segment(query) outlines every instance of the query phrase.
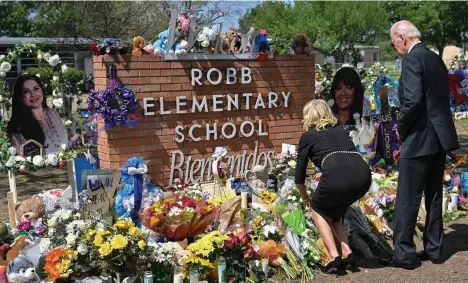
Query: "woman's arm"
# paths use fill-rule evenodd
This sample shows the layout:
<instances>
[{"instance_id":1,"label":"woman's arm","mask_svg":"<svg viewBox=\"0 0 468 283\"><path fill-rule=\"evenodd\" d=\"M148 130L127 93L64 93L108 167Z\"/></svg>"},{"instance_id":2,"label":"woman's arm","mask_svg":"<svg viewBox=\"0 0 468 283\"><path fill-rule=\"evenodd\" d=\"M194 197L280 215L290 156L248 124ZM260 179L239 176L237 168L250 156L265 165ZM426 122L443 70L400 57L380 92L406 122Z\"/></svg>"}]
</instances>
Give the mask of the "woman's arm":
<instances>
[{"instance_id":1,"label":"woman's arm","mask_svg":"<svg viewBox=\"0 0 468 283\"><path fill-rule=\"evenodd\" d=\"M304 185L306 177L307 168L309 159L308 152L309 154L309 147L310 141L309 141L307 132L301 136L299 143L296 168L295 175L295 182L297 187L299 191L305 208L309 208L309 198L307 194L305 185Z\"/></svg>"}]
</instances>

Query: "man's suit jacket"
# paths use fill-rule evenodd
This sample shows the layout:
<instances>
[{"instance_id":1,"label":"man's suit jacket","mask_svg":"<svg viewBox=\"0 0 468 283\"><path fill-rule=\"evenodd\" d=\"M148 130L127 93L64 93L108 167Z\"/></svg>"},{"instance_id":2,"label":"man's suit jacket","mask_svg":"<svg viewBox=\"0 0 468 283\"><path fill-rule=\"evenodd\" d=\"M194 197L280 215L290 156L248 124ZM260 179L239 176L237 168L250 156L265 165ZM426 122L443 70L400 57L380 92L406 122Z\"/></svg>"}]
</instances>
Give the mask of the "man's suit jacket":
<instances>
[{"instance_id":1,"label":"man's suit jacket","mask_svg":"<svg viewBox=\"0 0 468 283\"><path fill-rule=\"evenodd\" d=\"M398 123L398 131L402 142L401 153L401 158L413 158L433 154L445 150L453 150L459 147L456 131L450 109L449 96L449 91L448 72L444 63L438 55L430 50L423 43L418 43L413 48L402 60L402 71L399 83L398 93L401 105L401 114Z\"/></svg>"}]
</instances>

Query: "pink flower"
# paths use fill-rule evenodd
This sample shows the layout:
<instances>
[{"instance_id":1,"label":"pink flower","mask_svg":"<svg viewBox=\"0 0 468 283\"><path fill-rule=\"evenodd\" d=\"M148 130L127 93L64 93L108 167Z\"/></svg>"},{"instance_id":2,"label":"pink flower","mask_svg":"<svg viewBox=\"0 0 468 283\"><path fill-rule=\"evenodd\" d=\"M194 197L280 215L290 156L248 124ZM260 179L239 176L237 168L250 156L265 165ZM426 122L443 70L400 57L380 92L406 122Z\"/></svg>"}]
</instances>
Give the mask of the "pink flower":
<instances>
[{"instance_id":1,"label":"pink flower","mask_svg":"<svg viewBox=\"0 0 468 283\"><path fill-rule=\"evenodd\" d=\"M16 228L20 231L29 231L31 227L31 221L23 221L18 224Z\"/></svg>"}]
</instances>

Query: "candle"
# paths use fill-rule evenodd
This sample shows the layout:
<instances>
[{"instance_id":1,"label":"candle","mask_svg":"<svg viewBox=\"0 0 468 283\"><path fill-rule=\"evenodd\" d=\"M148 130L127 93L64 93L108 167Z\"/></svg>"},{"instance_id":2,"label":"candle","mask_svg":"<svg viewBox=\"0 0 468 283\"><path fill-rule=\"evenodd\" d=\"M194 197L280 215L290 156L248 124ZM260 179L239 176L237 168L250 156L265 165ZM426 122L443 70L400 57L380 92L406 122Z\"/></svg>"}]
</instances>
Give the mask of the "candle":
<instances>
[{"instance_id":1,"label":"candle","mask_svg":"<svg viewBox=\"0 0 468 283\"><path fill-rule=\"evenodd\" d=\"M248 197L247 192L241 192L241 207L245 209L249 208L248 207Z\"/></svg>"}]
</instances>

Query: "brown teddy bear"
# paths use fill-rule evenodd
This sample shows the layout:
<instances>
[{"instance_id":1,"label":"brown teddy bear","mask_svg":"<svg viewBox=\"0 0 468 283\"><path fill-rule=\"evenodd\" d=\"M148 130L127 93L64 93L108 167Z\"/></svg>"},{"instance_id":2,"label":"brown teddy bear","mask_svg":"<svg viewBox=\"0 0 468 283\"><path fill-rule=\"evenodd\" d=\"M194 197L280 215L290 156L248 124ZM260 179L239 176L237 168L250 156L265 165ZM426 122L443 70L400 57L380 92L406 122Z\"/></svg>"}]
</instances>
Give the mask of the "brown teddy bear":
<instances>
[{"instance_id":1,"label":"brown teddy bear","mask_svg":"<svg viewBox=\"0 0 468 283\"><path fill-rule=\"evenodd\" d=\"M294 50L295 54L308 54L312 51L311 50L307 42L307 38L306 35L302 34L297 34L293 37L293 41L292 48Z\"/></svg>"},{"instance_id":2,"label":"brown teddy bear","mask_svg":"<svg viewBox=\"0 0 468 283\"><path fill-rule=\"evenodd\" d=\"M140 36L136 36L133 40L133 47L132 56L139 56L143 54L148 54L148 52L144 49L145 47L145 40Z\"/></svg>"},{"instance_id":3,"label":"brown teddy bear","mask_svg":"<svg viewBox=\"0 0 468 283\"><path fill-rule=\"evenodd\" d=\"M16 204L15 209L16 214L16 218L21 221L36 220L44 216L45 212L45 206L43 202L39 196L35 196L31 198L23 201Z\"/></svg>"}]
</instances>

